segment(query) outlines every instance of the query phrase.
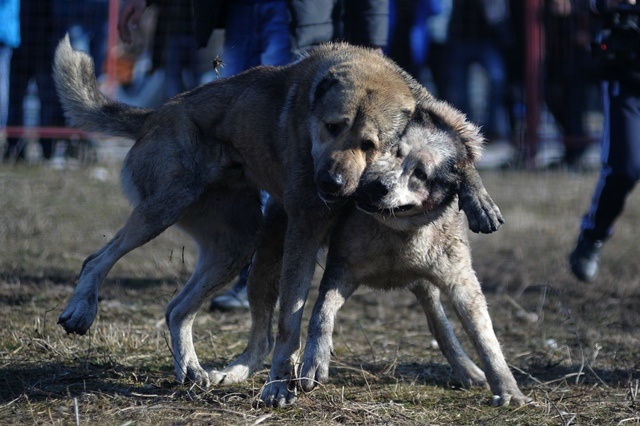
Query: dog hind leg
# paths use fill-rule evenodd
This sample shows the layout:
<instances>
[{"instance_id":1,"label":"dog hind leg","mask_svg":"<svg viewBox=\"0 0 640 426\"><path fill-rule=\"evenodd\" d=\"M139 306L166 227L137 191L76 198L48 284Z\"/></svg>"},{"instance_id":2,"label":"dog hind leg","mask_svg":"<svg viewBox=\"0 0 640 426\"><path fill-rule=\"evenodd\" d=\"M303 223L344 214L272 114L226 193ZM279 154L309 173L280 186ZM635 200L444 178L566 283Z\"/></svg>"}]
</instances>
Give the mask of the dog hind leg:
<instances>
[{"instance_id":1,"label":"dog hind leg","mask_svg":"<svg viewBox=\"0 0 640 426\"><path fill-rule=\"evenodd\" d=\"M204 301L213 293L231 281L249 261L255 247L255 243L262 221L258 191L253 189L239 190L218 188L209 190L198 199L181 218L178 225L192 236L198 245L199 253L197 265L192 275L182 290L168 305L166 311L166 322L170 332L176 377L179 382L183 382L187 379L202 386L210 386L209 374L200 365L193 342L192 325L198 310Z\"/></svg>"},{"instance_id":2,"label":"dog hind leg","mask_svg":"<svg viewBox=\"0 0 640 426\"><path fill-rule=\"evenodd\" d=\"M454 285L448 285L443 281L439 283L450 299L455 311L463 326L473 343L480 358L491 390L494 396L491 404L500 406L509 405L521 406L531 401L531 398L526 397L519 389L515 379L507 364L492 326L485 298L481 289L480 284L472 270L468 268L466 272L454 277L455 281Z\"/></svg>"},{"instance_id":3,"label":"dog hind leg","mask_svg":"<svg viewBox=\"0 0 640 426\"><path fill-rule=\"evenodd\" d=\"M247 345L242 354L221 371L213 370L209 374L213 384L224 384L235 383L246 380L249 376L259 369L263 368L264 362L271 351L274 343L272 332L273 315L278 297L278 290L282 261L282 256L286 226L286 216L280 205L271 197L265 211L265 224L258 247L252 261L247 283L247 291L251 313L252 322Z\"/></svg>"},{"instance_id":4,"label":"dog hind leg","mask_svg":"<svg viewBox=\"0 0 640 426\"><path fill-rule=\"evenodd\" d=\"M127 253L153 239L174 223L188 206L196 200L202 191L183 189L187 188L199 188L190 182L186 185L176 178L173 186L165 191L160 191L144 200L135 207L126 224L105 246L87 258L80 273L76 287L65 309L60 316L58 322L69 333L85 334L97 316L99 287L114 264Z\"/></svg>"},{"instance_id":5,"label":"dog hind leg","mask_svg":"<svg viewBox=\"0 0 640 426\"><path fill-rule=\"evenodd\" d=\"M454 333L447 317L443 309L440 297L440 290L435 286L425 281L421 281L414 284L411 288L426 315L429 327L437 342L443 354L452 367L455 375L462 383L466 387L481 385L486 385L486 380L484 372L468 357Z\"/></svg>"}]
</instances>

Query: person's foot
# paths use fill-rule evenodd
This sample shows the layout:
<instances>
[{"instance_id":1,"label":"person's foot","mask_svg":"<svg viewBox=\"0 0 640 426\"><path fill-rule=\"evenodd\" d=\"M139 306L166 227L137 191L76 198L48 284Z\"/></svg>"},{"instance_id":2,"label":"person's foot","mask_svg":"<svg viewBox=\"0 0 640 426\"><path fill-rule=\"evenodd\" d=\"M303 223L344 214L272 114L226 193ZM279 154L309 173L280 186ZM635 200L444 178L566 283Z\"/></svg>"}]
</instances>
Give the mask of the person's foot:
<instances>
[{"instance_id":1,"label":"person's foot","mask_svg":"<svg viewBox=\"0 0 640 426\"><path fill-rule=\"evenodd\" d=\"M209 311L228 311L236 309L249 309L249 305L247 293L246 281L241 284L237 283L230 289L211 300Z\"/></svg>"},{"instance_id":2,"label":"person's foot","mask_svg":"<svg viewBox=\"0 0 640 426\"><path fill-rule=\"evenodd\" d=\"M598 271L600 252L603 246L603 242L598 240L592 240L582 234L581 234L575 248L571 254L569 260L572 272L578 279L584 282L591 282L596 276Z\"/></svg>"}]
</instances>

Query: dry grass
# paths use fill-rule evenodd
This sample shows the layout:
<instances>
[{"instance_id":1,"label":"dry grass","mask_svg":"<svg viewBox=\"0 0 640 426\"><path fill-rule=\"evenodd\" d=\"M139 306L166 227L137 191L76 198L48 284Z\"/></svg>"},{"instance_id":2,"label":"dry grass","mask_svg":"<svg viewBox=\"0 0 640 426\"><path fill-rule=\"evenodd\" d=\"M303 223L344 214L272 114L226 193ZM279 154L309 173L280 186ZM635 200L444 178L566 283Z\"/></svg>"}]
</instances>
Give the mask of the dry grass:
<instances>
[{"instance_id":1,"label":"dry grass","mask_svg":"<svg viewBox=\"0 0 640 426\"><path fill-rule=\"evenodd\" d=\"M504 212L508 224L492 236L472 236L476 270L485 287L497 335L523 391L533 397L537 404L518 409L490 407L490 393L483 389L464 390L457 386L441 353L430 347L431 338L423 314L408 292L395 292L385 296L362 288L338 314L331 381L310 394L301 395L296 406L285 409L260 409L251 407L266 377L266 369L246 383L208 389L175 384L163 317L164 307L188 276L195 262L193 246L179 231L172 230L120 260L103 286L99 317L87 336L67 336L56 323L84 258L114 234L130 212L119 190L116 169L107 169L107 180L94 179L94 170L57 171L36 167L0 167L0 423L5 424L348 424L508 424L563 425L640 424L640 268L637 245L640 202L632 196L615 235L604 253L601 277L595 285L583 286L571 277L565 260L576 236L579 217L587 205L596 176L591 174L505 172L483 173L485 183ZM248 313L209 313L203 309L194 327L198 352L205 367L222 367L242 351L249 326ZM456 321L456 333L464 335Z\"/></svg>"}]
</instances>

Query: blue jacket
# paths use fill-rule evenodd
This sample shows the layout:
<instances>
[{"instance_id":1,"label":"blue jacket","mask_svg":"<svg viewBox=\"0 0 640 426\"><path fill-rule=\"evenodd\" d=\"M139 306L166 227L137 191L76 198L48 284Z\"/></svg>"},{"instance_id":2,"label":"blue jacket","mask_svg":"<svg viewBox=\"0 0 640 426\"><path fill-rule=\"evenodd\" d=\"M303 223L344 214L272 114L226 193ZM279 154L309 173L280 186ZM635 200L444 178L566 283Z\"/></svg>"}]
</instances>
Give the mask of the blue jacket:
<instances>
[{"instance_id":1,"label":"blue jacket","mask_svg":"<svg viewBox=\"0 0 640 426\"><path fill-rule=\"evenodd\" d=\"M0 26L0 43L13 48L17 48L20 44L20 17L19 19L20 4L20 0L0 0Z\"/></svg>"}]
</instances>

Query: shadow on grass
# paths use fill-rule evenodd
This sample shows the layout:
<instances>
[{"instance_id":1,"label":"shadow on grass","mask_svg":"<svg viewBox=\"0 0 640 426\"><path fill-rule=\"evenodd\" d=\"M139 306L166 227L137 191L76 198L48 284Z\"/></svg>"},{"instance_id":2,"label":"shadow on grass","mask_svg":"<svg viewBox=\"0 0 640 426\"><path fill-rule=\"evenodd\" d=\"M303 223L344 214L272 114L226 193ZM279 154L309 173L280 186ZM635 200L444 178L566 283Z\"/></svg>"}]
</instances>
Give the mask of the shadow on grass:
<instances>
[{"instance_id":1,"label":"shadow on grass","mask_svg":"<svg viewBox=\"0 0 640 426\"><path fill-rule=\"evenodd\" d=\"M141 374L139 369L109 363L102 365L91 363L86 363L71 365L59 362L26 364L19 366L0 369L0 401L7 402L24 395L32 402L52 398L66 398L89 392L97 392L115 395L129 395L133 392L144 394L150 392L150 387L144 383L136 383L133 379L137 374ZM157 381L160 376L166 380L159 389L153 386L153 392L173 392L175 386L166 379L170 377L171 372L167 371L162 373L145 371L144 374Z\"/></svg>"},{"instance_id":2,"label":"shadow on grass","mask_svg":"<svg viewBox=\"0 0 640 426\"><path fill-rule=\"evenodd\" d=\"M449 364L429 363L400 363L393 365L378 363L372 364L332 366L330 376L333 383L345 385L365 386L369 383L374 382L380 384L394 384L398 381L422 385L442 387L446 389L463 387L454 375ZM583 366L577 364L568 366L550 366L546 368L538 368L527 371L512 371L520 387L529 387L551 383L563 382L567 385L604 385L614 388L624 387L633 380L640 380L640 371L620 369L588 369Z\"/></svg>"},{"instance_id":3,"label":"shadow on grass","mask_svg":"<svg viewBox=\"0 0 640 426\"><path fill-rule=\"evenodd\" d=\"M20 398L26 398L33 403L47 400L64 399L89 394L113 397L140 397L173 399L182 397L194 390L213 396L222 396L233 393L236 397L244 393L241 385L247 390L247 383L219 388L203 389L191 383L181 384L175 381L172 367L151 368L147 366L133 367L110 362L102 364L87 362L77 363L73 365L58 362L28 364L0 369L0 403L7 403ZM253 397L247 393L246 398Z\"/></svg>"}]
</instances>

